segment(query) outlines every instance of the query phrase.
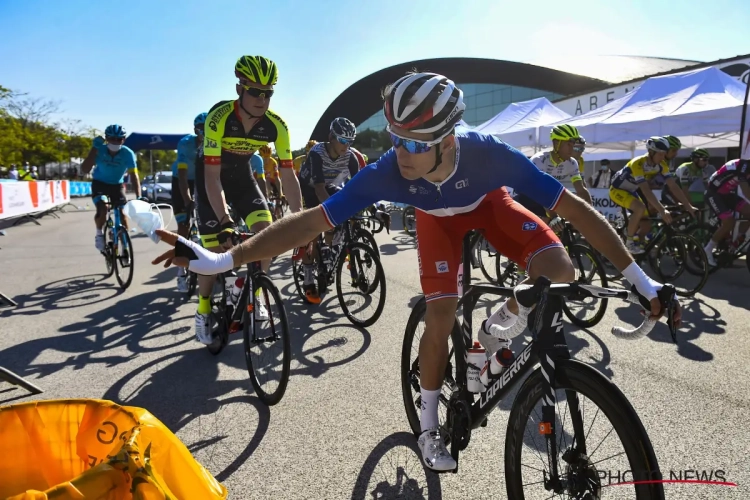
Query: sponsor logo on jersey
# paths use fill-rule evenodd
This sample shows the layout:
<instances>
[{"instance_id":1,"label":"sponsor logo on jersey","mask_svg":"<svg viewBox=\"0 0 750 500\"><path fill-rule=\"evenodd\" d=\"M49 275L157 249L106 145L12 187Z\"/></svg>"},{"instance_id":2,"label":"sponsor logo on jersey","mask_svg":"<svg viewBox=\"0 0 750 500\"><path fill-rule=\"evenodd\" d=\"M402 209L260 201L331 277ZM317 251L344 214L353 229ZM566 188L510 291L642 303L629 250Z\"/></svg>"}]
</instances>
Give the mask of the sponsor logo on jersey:
<instances>
[{"instance_id":1,"label":"sponsor logo on jersey","mask_svg":"<svg viewBox=\"0 0 750 500\"><path fill-rule=\"evenodd\" d=\"M284 129L288 130L288 128L284 120L282 119L276 114L270 110L267 110L266 114L275 119L284 127Z\"/></svg>"},{"instance_id":2,"label":"sponsor logo on jersey","mask_svg":"<svg viewBox=\"0 0 750 500\"><path fill-rule=\"evenodd\" d=\"M417 186L413 185L410 185L409 190L410 193L412 194L416 194L417 192Z\"/></svg>"},{"instance_id":3,"label":"sponsor logo on jersey","mask_svg":"<svg viewBox=\"0 0 750 500\"><path fill-rule=\"evenodd\" d=\"M216 140L210 139L206 139L206 147L211 148L217 148L218 146L218 144Z\"/></svg>"},{"instance_id":4,"label":"sponsor logo on jersey","mask_svg":"<svg viewBox=\"0 0 750 500\"><path fill-rule=\"evenodd\" d=\"M468 178L466 179L457 181L455 185L456 189L462 189L469 186L469 180Z\"/></svg>"},{"instance_id":5,"label":"sponsor logo on jersey","mask_svg":"<svg viewBox=\"0 0 750 500\"><path fill-rule=\"evenodd\" d=\"M523 231L531 231L536 230L538 226L536 222L528 221L523 223L522 228Z\"/></svg>"},{"instance_id":6,"label":"sponsor logo on jersey","mask_svg":"<svg viewBox=\"0 0 750 500\"><path fill-rule=\"evenodd\" d=\"M448 273L449 271L449 267L447 261L438 261L434 264L436 264L436 268L438 273Z\"/></svg>"},{"instance_id":7,"label":"sponsor logo on jersey","mask_svg":"<svg viewBox=\"0 0 750 500\"><path fill-rule=\"evenodd\" d=\"M210 115L209 127L212 131L217 132L218 128L218 124L221 120L232 108L232 103L230 102L219 108Z\"/></svg>"}]
</instances>

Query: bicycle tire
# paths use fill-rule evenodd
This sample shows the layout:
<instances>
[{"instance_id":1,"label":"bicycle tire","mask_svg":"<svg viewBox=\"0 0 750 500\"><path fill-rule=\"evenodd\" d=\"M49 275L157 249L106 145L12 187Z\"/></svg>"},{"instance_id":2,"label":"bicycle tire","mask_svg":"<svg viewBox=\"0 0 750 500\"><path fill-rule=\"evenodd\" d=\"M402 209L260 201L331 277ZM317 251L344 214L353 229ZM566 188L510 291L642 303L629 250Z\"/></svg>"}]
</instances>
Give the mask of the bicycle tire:
<instances>
[{"instance_id":1,"label":"bicycle tire","mask_svg":"<svg viewBox=\"0 0 750 500\"><path fill-rule=\"evenodd\" d=\"M108 278L113 275L115 270L115 266L113 254L114 254L113 248L114 244L108 236L110 232L109 228L105 227L103 232L104 240L104 250L102 253L105 259L106 270L105 277Z\"/></svg>"},{"instance_id":2,"label":"bicycle tire","mask_svg":"<svg viewBox=\"0 0 750 500\"><path fill-rule=\"evenodd\" d=\"M282 398L286 390L290 375L291 353L291 347L288 321L280 292L271 279L263 273L253 275L253 282L254 290L248 295L248 301L254 301L256 297L255 291L260 288L272 296L278 310L278 322L281 332L279 339L282 343L282 364L281 377L278 387L273 393L269 393L264 390L255 371L251 354L250 326L256 327L256 321L249 317L250 312L246 306L243 315L243 344L247 367L251 383L259 399L269 406L277 404ZM253 312L256 306L253 302Z\"/></svg>"},{"instance_id":3,"label":"bicycle tire","mask_svg":"<svg viewBox=\"0 0 750 500\"><path fill-rule=\"evenodd\" d=\"M652 444L640 419L632 406L620 389L597 370L583 363L573 360L555 360L555 373L556 389L571 390L585 396L605 414L612 424L622 444L629 461L634 481L661 479L661 474ZM521 457L527 422L538 401L543 398L546 392L544 378L539 367L524 382L513 403L509 416L505 442L505 464L506 486L508 498L524 500ZM664 500L664 491L661 483L635 485L637 500Z\"/></svg>"},{"instance_id":4,"label":"bicycle tire","mask_svg":"<svg viewBox=\"0 0 750 500\"><path fill-rule=\"evenodd\" d=\"M376 240L373 234L368 230L360 227L360 228L355 229L353 236L353 242L361 242L371 247L375 252L379 259L380 257L380 251Z\"/></svg>"},{"instance_id":5,"label":"bicycle tire","mask_svg":"<svg viewBox=\"0 0 750 500\"><path fill-rule=\"evenodd\" d=\"M367 295L372 294L380 285L381 293L374 315L366 320L360 320L353 315L347 304L343 294L342 285L344 277L343 271L344 265L347 260L344 255L340 255L337 263L336 272L336 287L338 300L346 317L355 325L362 327L368 327L375 323L381 315L384 309L386 298L386 283L383 266L380 260L373 249L367 245L360 243L352 243L343 250L349 255L349 263L356 266L357 257L351 257L357 254L351 250L360 250L369 255L375 266L376 276L366 291Z\"/></svg>"},{"instance_id":6,"label":"bicycle tire","mask_svg":"<svg viewBox=\"0 0 750 500\"><path fill-rule=\"evenodd\" d=\"M402 223L404 231L409 235L414 236L416 232L416 229L414 226L413 230L408 222L412 217L415 221L416 211L414 206L410 205L403 209L402 214ZM414 225L415 226L416 221Z\"/></svg>"},{"instance_id":7,"label":"bicycle tire","mask_svg":"<svg viewBox=\"0 0 750 500\"><path fill-rule=\"evenodd\" d=\"M575 251L583 258L589 259L593 265L591 273L597 275L601 283L597 285L606 288L608 285L606 273L601 262L598 258L595 252L591 250L588 246L580 244L575 244L568 247L567 252L575 269L578 264L578 260L574 255ZM576 317L570 309L566 300L563 300L562 307L565 315L575 325L582 328L590 328L598 324L603 319L607 309L608 299L605 298L601 299L596 299L596 304L597 310L593 317L589 319L583 319ZM578 282L590 284L590 281L583 280L583 270L578 269Z\"/></svg>"},{"instance_id":8,"label":"bicycle tire","mask_svg":"<svg viewBox=\"0 0 750 500\"><path fill-rule=\"evenodd\" d=\"M702 222L695 224L691 227L684 233L694 238L695 238L704 248L715 232L716 228L707 223Z\"/></svg>"},{"instance_id":9,"label":"bicycle tire","mask_svg":"<svg viewBox=\"0 0 750 500\"><path fill-rule=\"evenodd\" d=\"M292 270L295 287L297 293L301 298L307 302L306 295L303 289L304 277L304 268L301 259L299 260L293 260L292 266Z\"/></svg>"},{"instance_id":10,"label":"bicycle tire","mask_svg":"<svg viewBox=\"0 0 750 500\"><path fill-rule=\"evenodd\" d=\"M662 282L673 282L685 271L695 276L701 276L701 278L697 286L686 290L676 286L676 295L684 297L692 297L703 288L708 279L710 270L706 256L702 246L696 239L689 235L676 233L665 238L656 248L656 260L659 260L663 249L666 249L667 245L671 245L675 248L683 248L683 253L681 266L682 271L672 276L666 276L662 271L658 262L652 266L657 275ZM703 269L702 276L697 273L689 270L688 259L699 269ZM676 242L683 239L682 243ZM692 252L688 249L693 248Z\"/></svg>"},{"instance_id":11,"label":"bicycle tire","mask_svg":"<svg viewBox=\"0 0 750 500\"><path fill-rule=\"evenodd\" d=\"M118 282L123 290L127 289L132 282L134 271L134 252L131 240L126 229L122 226L117 229L117 236L123 243L128 252L129 265L127 266L128 274L125 280L121 274L122 262L123 257L119 256L119 246L115 243L113 246L113 262L115 269L115 275Z\"/></svg>"},{"instance_id":12,"label":"bicycle tire","mask_svg":"<svg viewBox=\"0 0 750 500\"><path fill-rule=\"evenodd\" d=\"M408 422L414 435L418 437L421 432L420 416L417 410L421 396L419 393L414 394L412 375L412 363L411 356L416 330L426 313L426 301L423 295L414 306L408 319L402 344L401 359L401 379L402 395ZM446 374L455 380L453 373L453 366L457 370L466 370L462 350L454 349L452 364L450 357L446 366ZM454 346L463 341L459 323L456 317L451 334L451 339ZM443 403L447 403L447 397L440 396ZM447 427L446 422L441 420L441 427ZM417 358L414 363L419 363Z\"/></svg>"}]
</instances>

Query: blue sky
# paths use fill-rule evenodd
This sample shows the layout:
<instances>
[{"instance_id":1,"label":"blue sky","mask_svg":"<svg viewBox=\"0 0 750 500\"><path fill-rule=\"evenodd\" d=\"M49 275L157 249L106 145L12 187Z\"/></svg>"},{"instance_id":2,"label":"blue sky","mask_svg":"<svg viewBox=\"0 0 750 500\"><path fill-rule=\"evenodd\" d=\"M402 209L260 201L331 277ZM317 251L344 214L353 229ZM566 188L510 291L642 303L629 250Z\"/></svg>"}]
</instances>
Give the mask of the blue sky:
<instances>
[{"instance_id":1,"label":"blue sky","mask_svg":"<svg viewBox=\"0 0 750 500\"><path fill-rule=\"evenodd\" d=\"M72 0L0 0L0 85L61 102L61 118L79 119L98 130L117 121L129 131L183 133L191 132L193 116L221 100L235 98L233 64L242 53L264 55L276 61L281 76L270 107L289 123L293 148L301 147L329 103L352 83L381 68L416 59L451 56L484 57L526 62L553 56L576 58L579 54L660 56L708 61L750 53L750 11L745 0L680 1L632 0L616 3L586 0L567 3L556 1L456 0L298 1L287 0L255 1L133 0L115 3Z\"/></svg>"}]
</instances>

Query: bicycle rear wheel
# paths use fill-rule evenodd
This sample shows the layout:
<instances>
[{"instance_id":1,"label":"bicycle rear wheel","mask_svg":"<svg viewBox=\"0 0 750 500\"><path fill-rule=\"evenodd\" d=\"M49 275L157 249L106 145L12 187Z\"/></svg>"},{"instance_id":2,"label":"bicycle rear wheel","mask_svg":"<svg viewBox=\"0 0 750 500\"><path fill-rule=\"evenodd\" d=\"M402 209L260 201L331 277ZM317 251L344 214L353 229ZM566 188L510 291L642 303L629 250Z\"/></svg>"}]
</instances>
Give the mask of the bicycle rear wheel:
<instances>
[{"instance_id":1,"label":"bicycle rear wheel","mask_svg":"<svg viewBox=\"0 0 750 500\"><path fill-rule=\"evenodd\" d=\"M425 325L426 301L422 296L413 308L407 323L402 344L401 359L401 377L402 395L408 421L414 435L418 436L421 432L420 418L421 406L421 394L419 360L419 347ZM439 424L445 431L448 427L447 412L449 399L456 383L457 370L467 370L462 355L453 346L463 341L458 321L456 318L449 342L449 354L438 407Z\"/></svg>"},{"instance_id":2,"label":"bicycle rear wheel","mask_svg":"<svg viewBox=\"0 0 750 500\"><path fill-rule=\"evenodd\" d=\"M131 241L127 231L124 227L120 226L117 230L117 241L113 246L113 259L116 278L122 289L127 289L132 282L134 270L134 260L133 255L134 253Z\"/></svg>"},{"instance_id":3,"label":"bicycle rear wheel","mask_svg":"<svg viewBox=\"0 0 750 500\"><path fill-rule=\"evenodd\" d=\"M223 275L217 275L213 288L211 298L211 312L210 312L212 328L212 343L206 346L211 354L216 355L220 353L228 343L229 329L228 316L229 311L226 304L227 298L227 291L225 287Z\"/></svg>"},{"instance_id":4,"label":"bicycle rear wheel","mask_svg":"<svg viewBox=\"0 0 750 500\"><path fill-rule=\"evenodd\" d=\"M378 320L384 309L386 296L386 282L382 265L375 251L367 245L360 243L353 243L342 250L343 254L339 256L336 271L336 289L339 302L345 314L350 321L357 326L366 327L370 326ZM362 318L354 315L368 309L376 301L374 310L369 317ZM343 282L350 283L350 288L345 294L343 290ZM362 301L356 301L354 297L363 297ZM345 263L348 272L344 273Z\"/></svg>"},{"instance_id":5,"label":"bicycle rear wheel","mask_svg":"<svg viewBox=\"0 0 750 500\"><path fill-rule=\"evenodd\" d=\"M612 485L612 497L645 500L660 500L665 497L662 483L615 485L613 478L629 472L627 479L621 482L658 480L662 478L651 442L637 414L628 400L616 386L595 369L574 360L556 360L555 373L557 403L554 436L549 437L557 442L558 476L550 477L548 438L540 434L541 404L549 389L540 369L535 370L524 383L514 401L509 417L505 443L505 468L507 496L515 500L530 498L551 498L557 496L546 485L559 481L564 493L557 493L562 498L600 498L602 489ZM603 422L605 416L612 426L603 430L593 425ZM567 423L576 423L581 432L577 432L572 426L565 430ZM589 424L582 419L590 416L592 420ZM593 403L587 409L587 402Z\"/></svg>"},{"instance_id":6,"label":"bicycle rear wheel","mask_svg":"<svg viewBox=\"0 0 750 500\"><path fill-rule=\"evenodd\" d=\"M243 342L247 366L251 382L259 398L268 406L276 404L283 398L290 374L291 353L290 336L286 313L280 293L269 277L260 273L253 276L254 292L248 296L248 305L243 313ZM259 310L265 308L267 319L256 319Z\"/></svg>"},{"instance_id":7,"label":"bicycle rear wheel","mask_svg":"<svg viewBox=\"0 0 750 500\"><path fill-rule=\"evenodd\" d=\"M703 248L699 242L691 236L684 234L672 234L658 245L653 260L652 267L662 282L667 282L675 285L677 295L690 298L703 288L708 278L710 268Z\"/></svg>"}]
</instances>

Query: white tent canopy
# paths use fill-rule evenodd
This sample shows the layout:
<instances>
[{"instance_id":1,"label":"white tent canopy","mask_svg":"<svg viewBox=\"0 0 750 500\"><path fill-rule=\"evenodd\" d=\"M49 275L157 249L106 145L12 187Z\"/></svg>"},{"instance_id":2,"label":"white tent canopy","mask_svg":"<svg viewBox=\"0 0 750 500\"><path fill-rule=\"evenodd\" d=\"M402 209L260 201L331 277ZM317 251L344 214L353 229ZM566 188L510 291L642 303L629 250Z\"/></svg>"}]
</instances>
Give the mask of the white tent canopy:
<instances>
[{"instance_id":1,"label":"white tent canopy","mask_svg":"<svg viewBox=\"0 0 750 500\"><path fill-rule=\"evenodd\" d=\"M717 68L710 67L676 74L649 78L640 87L623 97L595 110L569 120L562 120L539 128L539 145L550 145L549 132L557 123L566 123L577 127L588 143L602 150L633 150L642 146L644 140L655 135L673 135L680 138L685 148L708 147L736 147L739 143L739 132L746 86Z\"/></svg>"},{"instance_id":2,"label":"white tent canopy","mask_svg":"<svg viewBox=\"0 0 750 500\"><path fill-rule=\"evenodd\" d=\"M537 143L536 129L543 125L570 118L568 114L556 107L545 97L541 97L532 100L511 104L496 116L473 129L476 131L494 135L517 148L532 147Z\"/></svg>"}]
</instances>

